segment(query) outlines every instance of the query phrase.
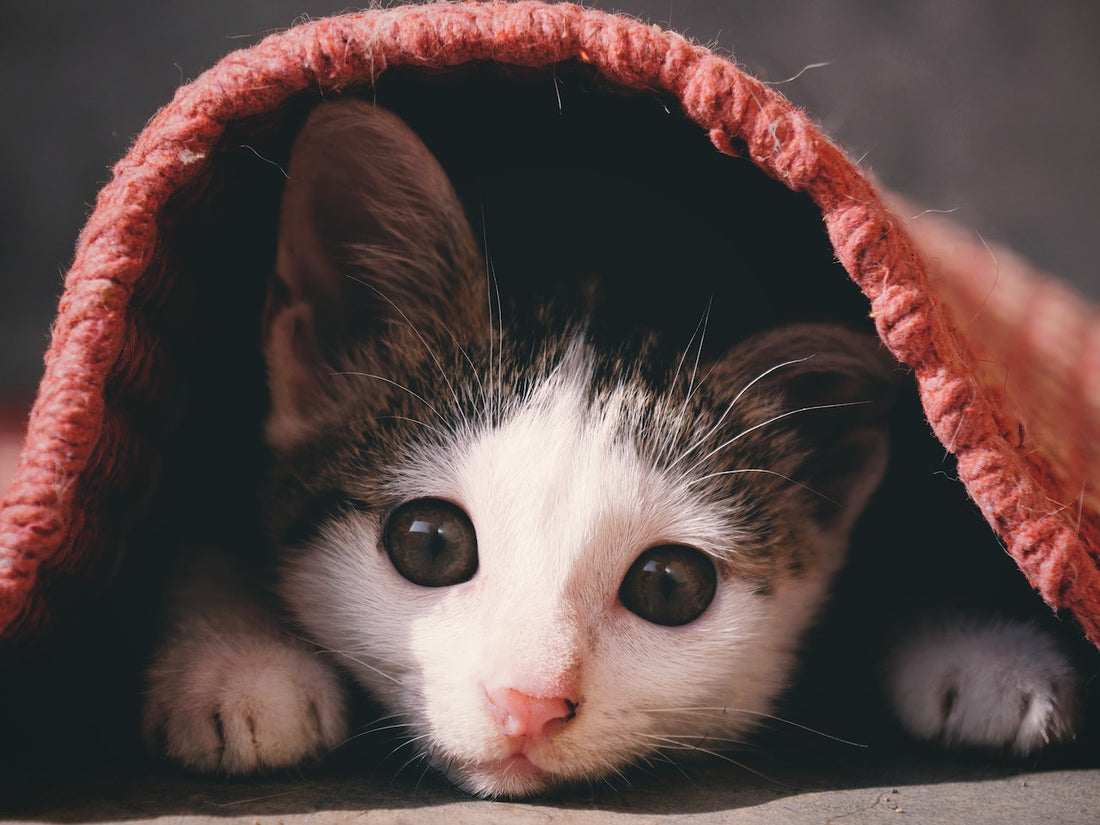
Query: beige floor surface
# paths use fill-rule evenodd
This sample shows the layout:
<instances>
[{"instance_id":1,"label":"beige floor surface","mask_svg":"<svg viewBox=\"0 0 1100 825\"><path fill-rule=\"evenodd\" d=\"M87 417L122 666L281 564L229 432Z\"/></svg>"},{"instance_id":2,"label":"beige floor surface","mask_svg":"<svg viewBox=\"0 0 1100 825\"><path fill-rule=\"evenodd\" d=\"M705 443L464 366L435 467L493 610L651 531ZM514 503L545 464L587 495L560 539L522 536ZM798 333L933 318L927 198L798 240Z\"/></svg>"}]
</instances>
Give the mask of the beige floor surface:
<instances>
[{"instance_id":1,"label":"beige floor surface","mask_svg":"<svg viewBox=\"0 0 1100 825\"><path fill-rule=\"evenodd\" d=\"M976 823L1074 825L1100 824L1100 771L1094 767L1036 767L915 754L877 754L825 748L803 760L797 751L742 754L740 759L763 776L725 762L689 762L630 775L630 786L585 788L542 799L514 802L476 800L455 791L433 776L362 770L351 764L315 769L305 775L244 781L190 777L165 767L34 774L20 779L0 803L0 821L24 823L184 823L215 822L233 825L318 825L349 822L459 825L463 823L577 823L581 825L678 822L795 825L822 823L857 825L868 823L971 825Z\"/></svg>"}]
</instances>

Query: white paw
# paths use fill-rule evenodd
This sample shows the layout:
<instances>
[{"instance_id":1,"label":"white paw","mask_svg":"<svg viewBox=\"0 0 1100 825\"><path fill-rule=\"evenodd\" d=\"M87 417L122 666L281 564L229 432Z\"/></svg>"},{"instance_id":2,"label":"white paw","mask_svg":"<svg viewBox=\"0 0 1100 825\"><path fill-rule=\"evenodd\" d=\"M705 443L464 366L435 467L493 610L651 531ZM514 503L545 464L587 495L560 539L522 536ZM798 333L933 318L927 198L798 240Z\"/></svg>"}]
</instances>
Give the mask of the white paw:
<instances>
[{"instance_id":1,"label":"white paw","mask_svg":"<svg viewBox=\"0 0 1100 825\"><path fill-rule=\"evenodd\" d=\"M1074 736L1079 691L1078 680L1072 666L1050 637L1030 624L1003 621L977 622L961 621L926 627L909 639L893 656L887 684L895 712L912 735L952 747L977 747L1009 751L1022 756Z\"/></svg>"},{"instance_id":2,"label":"white paw","mask_svg":"<svg viewBox=\"0 0 1100 825\"><path fill-rule=\"evenodd\" d=\"M147 742L158 744L169 757L194 770L240 773L295 765L331 750L346 737L345 705L342 687L334 672L314 652L284 635L219 632L204 632L194 630L167 643L148 673L148 690L143 725Z\"/></svg>"}]
</instances>

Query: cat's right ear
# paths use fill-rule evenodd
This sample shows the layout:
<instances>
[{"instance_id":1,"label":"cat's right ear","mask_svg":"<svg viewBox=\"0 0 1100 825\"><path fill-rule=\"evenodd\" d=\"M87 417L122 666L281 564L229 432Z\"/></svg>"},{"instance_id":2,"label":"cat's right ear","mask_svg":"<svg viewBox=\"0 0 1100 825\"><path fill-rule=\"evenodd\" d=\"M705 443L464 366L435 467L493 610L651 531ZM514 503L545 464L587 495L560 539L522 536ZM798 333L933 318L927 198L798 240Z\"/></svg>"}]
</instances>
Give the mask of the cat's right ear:
<instances>
[{"instance_id":1,"label":"cat's right ear","mask_svg":"<svg viewBox=\"0 0 1100 825\"><path fill-rule=\"evenodd\" d=\"M263 322L263 346L272 405L264 431L270 444L287 446L309 431L331 394L334 374L354 349L357 367L384 373L402 351L476 319L482 303L476 296L478 260L476 244L450 180L424 143L395 114L356 98L321 104L310 114L292 149L281 207L275 268L268 292Z\"/></svg>"}]
</instances>

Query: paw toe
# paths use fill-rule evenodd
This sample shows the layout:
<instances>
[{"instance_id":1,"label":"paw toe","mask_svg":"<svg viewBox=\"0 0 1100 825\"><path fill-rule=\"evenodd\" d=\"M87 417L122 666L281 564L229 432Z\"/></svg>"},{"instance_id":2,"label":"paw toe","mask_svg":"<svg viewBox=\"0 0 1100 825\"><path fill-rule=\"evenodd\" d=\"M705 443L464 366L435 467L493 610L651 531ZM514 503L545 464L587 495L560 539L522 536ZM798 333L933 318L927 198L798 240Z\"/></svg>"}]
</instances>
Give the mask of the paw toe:
<instances>
[{"instance_id":1,"label":"paw toe","mask_svg":"<svg viewBox=\"0 0 1100 825\"><path fill-rule=\"evenodd\" d=\"M185 651L170 651L150 670L150 693L145 712L145 732L150 742L162 741L165 754L193 770L244 773L265 769L288 767L319 756L338 745L346 730L343 690L337 677L316 655L290 640L269 638L226 646L222 640L217 646L189 645Z\"/></svg>"},{"instance_id":2,"label":"paw toe","mask_svg":"<svg viewBox=\"0 0 1100 825\"><path fill-rule=\"evenodd\" d=\"M1072 666L1050 639L1030 625L993 621L981 625L965 623L928 629L919 634L895 657L889 683L893 705L904 726L918 738L940 742L950 747L977 747L1010 752L1022 756L1074 737L1078 687Z\"/></svg>"}]
</instances>

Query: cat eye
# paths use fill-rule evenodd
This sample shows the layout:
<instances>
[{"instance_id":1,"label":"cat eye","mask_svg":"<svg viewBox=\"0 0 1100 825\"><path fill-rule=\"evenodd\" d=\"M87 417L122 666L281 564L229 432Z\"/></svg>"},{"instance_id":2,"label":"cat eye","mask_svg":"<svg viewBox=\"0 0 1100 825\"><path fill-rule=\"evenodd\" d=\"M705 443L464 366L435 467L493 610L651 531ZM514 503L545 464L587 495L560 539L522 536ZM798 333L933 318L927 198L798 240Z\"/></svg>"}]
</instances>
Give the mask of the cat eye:
<instances>
[{"instance_id":1,"label":"cat eye","mask_svg":"<svg viewBox=\"0 0 1100 825\"><path fill-rule=\"evenodd\" d=\"M688 624L701 616L713 600L717 583L717 575L713 562L699 550L681 545L661 545L646 550L634 562L623 579L619 592L619 599L626 608L644 620L658 625L673 626Z\"/></svg>"},{"instance_id":2,"label":"cat eye","mask_svg":"<svg viewBox=\"0 0 1100 825\"><path fill-rule=\"evenodd\" d=\"M455 504L442 500L425 498L411 501L398 507L390 516L385 527L383 539L385 548L394 567L403 577L415 584L427 587L445 587L468 581L478 569L477 541L473 524L465 512Z\"/></svg>"}]
</instances>

